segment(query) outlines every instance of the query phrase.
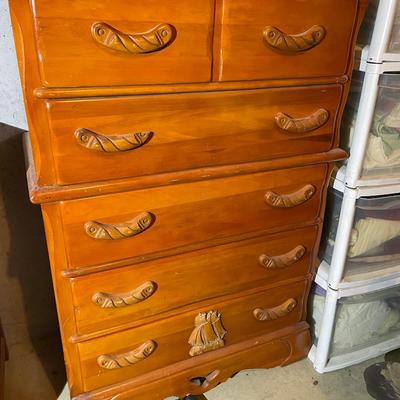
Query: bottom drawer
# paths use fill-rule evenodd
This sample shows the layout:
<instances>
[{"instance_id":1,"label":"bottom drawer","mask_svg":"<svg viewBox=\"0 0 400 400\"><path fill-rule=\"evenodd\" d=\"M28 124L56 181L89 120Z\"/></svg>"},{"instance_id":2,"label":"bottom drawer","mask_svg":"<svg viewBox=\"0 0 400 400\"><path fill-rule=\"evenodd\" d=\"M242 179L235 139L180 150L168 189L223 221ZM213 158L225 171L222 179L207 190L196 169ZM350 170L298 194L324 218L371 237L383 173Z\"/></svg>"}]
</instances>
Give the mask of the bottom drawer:
<instances>
[{"instance_id":1,"label":"bottom drawer","mask_svg":"<svg viewBox=\"0 0 400 400\"><path fill-rule=\"evenodd\" d=\"M201 394L211 389L241 370L252 368L269 368L286 365L304 358L308 353L310 345L310 338L307 324L302 323L272 334L269 334L241 344L222 349L217 352L210 353L194 360L188 360L183 362L155 372L124 383L124 384L103 389L90 393L89 397L83 397L93 400L110 400L118 398L118 400L159 400L171 396L177 396L182 398L187 394Z\"/></svg>"},{"instance_id":2,"label":"bottom drawer","mask_svg":"<svg viewBox=\"0 0 400 400\"><path fill-rule=\"evenodd\" d=\"M179 315L129 330L78 344L85 392L104 386L127 380L134 377L207 352L247 340L257 336L277 330L299 322L304 316L304 303L308 280L256 293L222 303L215 303L206 308Z\"/></svg>"}]
</instances>

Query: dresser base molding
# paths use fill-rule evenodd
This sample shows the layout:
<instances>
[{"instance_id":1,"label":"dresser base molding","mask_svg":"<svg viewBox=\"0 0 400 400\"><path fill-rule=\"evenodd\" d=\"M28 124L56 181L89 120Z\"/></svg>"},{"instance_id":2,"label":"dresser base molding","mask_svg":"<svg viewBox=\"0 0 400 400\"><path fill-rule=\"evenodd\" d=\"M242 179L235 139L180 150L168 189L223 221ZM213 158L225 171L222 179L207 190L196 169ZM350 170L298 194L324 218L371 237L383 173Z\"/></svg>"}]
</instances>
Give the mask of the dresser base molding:
<instances>
[{"instance_id":1,"label":"dresser base molding","mask_svg":"<svg viewBox=\"0 0 400 400\"><path fill-rule=\"evenodd\" d=\"M310 335L307 323L303 322L267 335L260 336L244 342L222 348L170 366L166 368L160 369L131 380L96 391L85 393L73 398L73 400L111 400L115 399L122 400L159 400L171 396L182 398L190 394L196 396L204 393L231 377L239 371L252 368L269 368L287 365L305 358L310 347ZM199 381L204 382L206 377L210 377L206 385L199 385Z\"/></svg>"}]
</instances>

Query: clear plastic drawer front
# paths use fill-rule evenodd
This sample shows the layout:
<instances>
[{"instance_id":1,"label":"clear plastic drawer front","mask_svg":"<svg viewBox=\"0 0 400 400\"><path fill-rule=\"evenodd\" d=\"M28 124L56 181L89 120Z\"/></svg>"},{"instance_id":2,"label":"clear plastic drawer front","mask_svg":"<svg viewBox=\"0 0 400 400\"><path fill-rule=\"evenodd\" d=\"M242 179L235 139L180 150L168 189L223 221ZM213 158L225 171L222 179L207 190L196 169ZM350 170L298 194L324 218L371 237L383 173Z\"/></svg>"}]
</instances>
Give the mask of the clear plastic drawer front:
<instances>
[{"instance_id":1,"label":"clear plastic drawer front","mask_svg":"<svg viewBox=\"0 0 400 400\"><path fill-rule=\"evenodd\" d=\"M341 355L364 349L394 338L400 334L400 287L396 286L389 289L366 294L342 298L338 300L335 318L334 330L331 343L330 357ZM311 320L311 324L314 336L314 343L317 344L322 316L324 311L325 295L322 289L317 286L314 290L312 295L310 307L312 307Z\"/></svg>"},{"instance_id":2,"label":"clear plastic drawer front","mask_svg":"<svg viewBox=\"0 0 400 400\"><path fill-rule=\"evenodd\" d=\"M356 200L355 216L348 246L348 250L343 281L364 280L385 274L390 274L400 269L400 194L377 197L362 197ZM324 237L321 247L321 256L329 265L332 261L332 255L337 233L337 228L340 216L343 194L335 189L329 188Z\"/></svg>"}]
</instances>

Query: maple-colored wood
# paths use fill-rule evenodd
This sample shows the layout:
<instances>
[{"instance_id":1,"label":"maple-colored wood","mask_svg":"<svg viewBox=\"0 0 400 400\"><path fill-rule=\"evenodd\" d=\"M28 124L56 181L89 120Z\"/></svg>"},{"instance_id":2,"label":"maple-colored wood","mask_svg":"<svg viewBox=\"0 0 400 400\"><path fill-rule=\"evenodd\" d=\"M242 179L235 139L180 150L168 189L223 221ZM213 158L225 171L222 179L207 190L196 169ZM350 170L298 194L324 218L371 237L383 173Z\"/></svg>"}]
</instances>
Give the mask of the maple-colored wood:
<instances>
[{"instance_id":1,"label":"maple-colored wood","mask_svg":"<svg viewBox=\"0 0 400 400\"><path fill-rule=\"evenodd\" d=\"M189 4L185 1L65 0L9 0L31 140L25 143L28 160L28 181L31 200L42 205L70 391L74 400L157 400L170 396L200 395L244 368L281 366L306 356L310 345L306 314L306 301L315 269L329 178L335 160L345 158L345 151L338 149L340 122L348 92L353 60L351 56L366 0L294 0L287 4L281 1L203 0Z\"/></svg>"},{"instance_id":2,"label":"maple-colored wood","mask_svg":"<svg viewBox=\"0 0 400 400\"><path fill-rule=\"evenodd\" d=\"M242 90L257 89L276 88L296 86L315 86L329 84L337 84L348 85L350 78L346 75L342 75L335 77L296 78L265 80L243 81L228 81L201 83L139 85L140 86L131 85L117 86L85 87L55 88L35 87L33 90L34 96L39 99L57 99L86 98L104 96L125 96L149 94L174 94L200 92Z\"/></svg>"},{"instance_id":3,"label":"maple-colored wood","mask_svg":"<svg viewBox=\"0 0 400 400\"><path fill-rule=\"evenodd\" d=\"M183 0L174 0L173 7L169 2L163 3L157 0L133 0L128 3L124 0L107 0L101 1L91 0L67 2L63 0L36 0L32 5L35 18L34 21L40 65L41 79L44 86L51 87L115 85L188 82L206 82L210 80L212 51L211 40L213 29L214 5L212 0L199 0L191 4ZM143 32L152 29L157 25L162 24L170 26L168 46L146 55L119 51L118 44L111 48L99 43L100 39L96 29L99 23L103 24L103 30L111 28L126 33ZM95 32L92 38L92 28Z\"/></svg>"},{"instance_id":4,"label":"maple-colored wood","mask_svg":"<svg viewBox=\"0 0 400 400\"><path fill-rule=\"evenodd\" d=\"M217 29L215 34L214 61L214 80L224 80L270 79L333 76L343 75L349 72L349 59L352 55L357 17L366 6L366 0L294 0L289 3L279 0L260 1L236 0L217 0L218 4L216 18ZM286 34L286 41L282 38Z\"/></svg>"},{"instance_id":5,"label":"maple-colored wood","mask_svg":"<svg viewBox=\"0 0 400 400\"><path fill-rule=\"evenodd\" d=\"M86 100L46 101L58 184L68 184L146 175L198 168L265 160L330 150L333 145L334 134L338 128L337 110L343 89L341 85L304 87L195 94L152 96L140 96L128 98L111 98ZM295 134L282 130L275 122L276 115L282 112L295 117L309 116L322 107L326 110L324 122L319 128ZM95 145L105 136L108 144L115 134L117 140L123 134L131 134L135 132L152 132L152 139L131 151L117 152L91 151L88 147ZM98 139L91 139L92 134L84 133L85 146L82 146L82 129L94 132ZM76 132L79 132L81 146L77 146Z\"/></svg>"},{"instance_id":6,"label":"maple-colored wood","mask_svg":"<svg viewBox=\"0 0 400 400\"><path fill-rule=\"evenodd\" d=\"M59 203L59 208L62 216L65 244L68 254L68 264L71 268L85 266L153 253L219 237L226 237L252 231L260 231L278 226L282 228L296 223L316 221L320 214L320 206L324 184L327 179L327 165L322 165L248 175L136 191ZM142 233L123 240L98 240L88 236L85 229L89 221L97 221L103 224L122 224L143 212L153 215L154 223ZM271 190L275 193L288 193L295 192L306 185L312 185L315 189L314 195L302 204L290 208L272 207L265 203L264 195Z\"/></svg>"},{"instance_id":7,"label":"maple-colored wood","mask_svg":"<svg viewBox=\"0 0 400 400\"><path fill-rule=\"evenodd\" d=\"M174 184L208 180L222 177L237 176L244 174L254 173L302 166L315 165L322 162L330 162L343 160L347 157L347 153L341 149L335 148L328 152L308 154L302 156L290 157L252 163L236 164L218 167L211 167L194 169L169 173L105 181L71 185L60 186L56 185L48 186L39 186L33 163L28 164L27 176L30 198L33 203L41 204L50 202L68 200L127 191L137 189L143 189Z\"/></svg>"},{"instance_id":8,"label":"maple-colored wood","mask_svg":"<svg viewBox=\"0 0 400 400\"><path fill-rule=\"evenodd\" d=\"M240 297L221 303L210 302L207 308L183 313L148 324L89 341L78 343L84 381L84 390L88 391L129 379L189 358L193 357L192 346L189 341L193 331L199 312L214 310L219 312L223 328L227 333L223 337L224 346L229 346L236 343L295 324L301 320L305 311L304 307L306 303L304 295L307 282L299 282L263 291L244 297ZM116 369L99 369L97 359L101 355L110 353L114 354L130 352L149 340L155 341L157 347L152 355L131 367ZM289 296L297 301L297 307L290 313L274 321L260 321L253 317L253 310L259 308L272 308L286 301Z\"/></svg>"},{"instance_id":9,"label":"maple-colored wood","mask_svg":"<svg viewBox=\"0 0 400 400\"><path fill-rule=\"evenodd\" d=\"M199 394L211 389L241 370L255 367L262 368L270 368L276 366L283 366L305 357L310 343L310 338L307 326L304 322L270 334L265 335L227 347L172 365L166 369L158 370L110 387L98 390L79 396L75 400L110 400L115 396L123 400L131 400L132 398L140 400L156 400L164 398L172 394L179 397L184 397L186 393ZM221 373L205 388L200 387L192 381L198 377L207 376L212 372L217 370Z\"/></svg>"},{"instance_id":10,"label":"maple-colored wood","mask_svg":"<svg viewBox=\"0 0 400 400\"><path fill-rule=\"evenodd\" d=\"M318 230L318 226L312 226L246 240L152 261L71 279L74 302L75 318L79 335L114 328L125 328L142 324L152 318L160 318L159 314L173 315L179 307L191 308L197 302L241 292L253 288L270 285L290 280L299 280L311 273L314 266L313 256ZM129 292L142 284L145 280L153 282L157 289L151 296L140 302L125 307L103 309L93 303L92 298L94 293L103 292L116 294ZM266 269L257 262L261 254L278 254L283 253L300 243L306 248L303 258L286 269ZM192 286L196 281L196 288Z\"/></svg>"}]
</instances>

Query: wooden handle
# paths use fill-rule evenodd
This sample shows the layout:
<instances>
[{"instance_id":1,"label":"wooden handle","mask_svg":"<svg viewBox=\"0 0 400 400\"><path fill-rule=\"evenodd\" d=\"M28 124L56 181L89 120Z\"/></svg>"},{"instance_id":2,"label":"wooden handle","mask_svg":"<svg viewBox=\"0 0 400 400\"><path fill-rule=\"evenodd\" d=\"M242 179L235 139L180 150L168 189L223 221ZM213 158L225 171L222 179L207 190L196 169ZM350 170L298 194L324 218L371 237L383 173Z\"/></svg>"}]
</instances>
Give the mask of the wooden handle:
<instances>
[{"instance_id":1,"label":"wooden handle","mask_svg":"<svg viewBox=\"0 0 400 400\"><path fill-rule=\"evenodd\" d=\"M87 221L84 226L87 235L95 239L102 240L117 240L131 237L140 234L151 226L155 220L154 215L145 211L131 221L119 224L106 224L95 221Z\"/></svg>"},{"instance_id":2,"label":"wooden handle","mask_svg":"<svg viewBox=\"0 0 400 400\"><path fill-rule=\"evenodd\" d=\"M140 286L133 290L129 292L120 294L116 294L101 292L96 292L92 297L93 303L102 308L120 308L125 307L142 302L152 296L155 292L157 288L156 284L150 281L144 283Z\"/></svg>"},{"instance_id":3,"label":"wooden handle","mask_svg":"<svg viewBox=\"0 0 400 400\"><path fill-rule=\"evenodd\" d=\"M92 25L91 33L94 40L107 48L131 54L145 54L158 51L169 45L174 40L175 34L175 30L173 26L165 23L158 25L146 32L142 33L127 34L120 31L110 25L103 22L97 22Z\"/></svg>"},{"instance_id":4,"label":"wooden handle","mask_svg":"<svg viewBox=\"0 0 400 400\"><path fill-rule=\"evenodd\" d=\"M85 128L79 128L74 135L78 144L89 150L108 153L129 151L140 147L149 141L153 137L153 132L142 132L130 134L118 135L104 135L98 134Z\"/></svg>"},{"instance_id":5,"label":"wooden handle","mask_svg":"<svg viewBox=\"0 0 400 400\"><path fill-rule=\"evenodd\" d=\"M304 187L297 191L289 194L278 194L269 190L265 195L265 199L266 203L272 207L277 208L291 208L302 204L309 200L314 194L316 189L313 185L307 183Z\"/></svg>"},{"instance_id":6,"label":"wooden handle","mask_svg":"<svg viewBox=\"0 0 400 400\"><path fill-rule=\"evenodd\" d=\"M285 268L290 266L294 264L301 259L304 255L306 251L305 246L299 245L287 253L282 255L275 256L271 256L263 254L259 257L259 261L262 266L266 268Z\"/></svg>"},{"instance_id":7,"label":"wooden handle","mask_svg":"<svg viewBox=\"0 0 400 400\"><path fill-rule=\"evenodd\" d=\"M155 351L157 346L155 342L151 340L149 340L137 348L131 351L125 353L115 354L110 354L102 355L97 358L97 362L100 367L106 369L117 369L127 367L135 364L147 358Z\"/></svg>"},{"instance_id":8,"label":"wooden handle","mask_svg":"<svg viewBox=\"0 0 400 400\"><path fill-rule=\"evenodd\" d=\"M206 389L210 384L213 381L219 376L220 372L219 370L214 370L206 376L202 376L196 377L190 379L190 383L196 386Z\"/></svg>"},{"instance_id":9,"label":"wooden handle","mask_svg":"<svg viewBox=\"0 0 400 400\"><path fill-rule=\"evenodd\" d=\"M312 131L317 129L321 127L328 121L329 117L329 112L324 109L320 109L308 116L303 118L292 118L286 114L280 112L276 114L275 119L276 125L283 130L293 133L304 133Z\"/></svg>"},{"instance_id":10,"label":"wooden handle","mask_svg":"<svg viewBox=\"0 0 400 400\"><path fill-rule=\"evenodd\" d=\"M297 305L297 300L291 298L282 304L273 308L265 309L258 308L253 311L253 314L256 319L260 321L267 321L276 320L280 318L284 317L294 310Z\"/></svg>"},{"instance_id":11,"label":"wooden handle","mask_svg":"<svg viewBox=\"0 0 400 400\"><path fill-rule=\"evenodd\" d=\"M292 35L287 34L281 31L277 28L273 26L267 26L264 30L263 35L265 44L276 50L289 53L296 53L309 50L319 44L326 36L326 29L320 25L315 25L303 33Z\"/></svg>"}]
</instances>

